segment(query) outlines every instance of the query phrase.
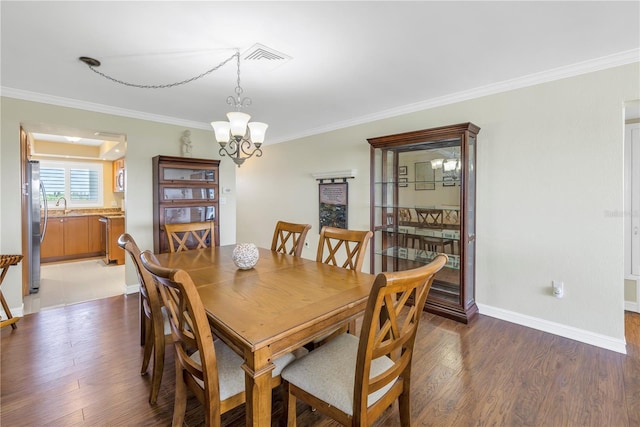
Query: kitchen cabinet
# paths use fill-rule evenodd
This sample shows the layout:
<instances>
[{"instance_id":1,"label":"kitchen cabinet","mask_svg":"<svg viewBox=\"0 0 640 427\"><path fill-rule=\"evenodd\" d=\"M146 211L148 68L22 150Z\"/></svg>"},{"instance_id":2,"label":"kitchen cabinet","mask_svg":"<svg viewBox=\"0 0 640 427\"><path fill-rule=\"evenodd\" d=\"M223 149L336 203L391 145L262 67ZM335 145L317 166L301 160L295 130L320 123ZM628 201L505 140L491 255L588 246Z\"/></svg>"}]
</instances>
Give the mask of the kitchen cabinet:
<instances>
[{"instance_id":1,"label":"kitchen cabinet","mask_svg":"<svg viewBox=\"0 0 640 427\"><path fill-rule=\"evenodd\" d=\"M202 159L165 156L155 156L153 160L153 209L154 253L169 252L169 246L164 227L166 223L183 223L209 221L214 221L215 239L215 246L219 245L219 182L219 160Z\"/></svg>"},{"instance_id":2,"label":"kitchen cabinet","mask_svg":"<svg viewBox=\"0 0 640 427\"><path fill-rule=\"evenodd\" d=\"M41 244L40 251L41 262L45 262L52 260L61 259L64 255L64 218L49 217L48 219L47 226L44 238Z\"/></svg>"},{"instance_id":3,"label":"kitchen cabinet","mask_svg":"<svg viewBox=\"0 0 640 427\"><path fill-rule=\"evenodd\" d=\"M65 218L64 221L64 232L63 230L64 250L65 256L75 256L88 253L89 245L89 225L88 217L84 216L79 217Z\"/></svg>"},{"instance_id":4,"label":"kitchen cabinet","mask_svg":"<svg viewBox=\"0 0 640 427\"><path fill-rule=\"evenodd\" d=\"M63 217L51 216L48 219L46 234L41 246L41 262L45 263L50 262L99 256L104 252L104 246L102 242L100 222L98 222L99 216L81 215L83 216L67 216Z\"/></svg>"},{"instance_id":5,"label":"kitchen cabinet","mask_svg":"<svg viewBox=\"0 0 640 427\"><path fill-rule=\"evenodd\" d=\"M447 126L369 139L371 158L371 228L374 233L370 246L372 272L405 270L429 263L440 252L446 253L449 259L444 268L436 274L423 310L465 323L469 322L478 312L475 300L475 244L476 146L479 127L469 122L456 125Z\"/></svg>"}]
</instances>

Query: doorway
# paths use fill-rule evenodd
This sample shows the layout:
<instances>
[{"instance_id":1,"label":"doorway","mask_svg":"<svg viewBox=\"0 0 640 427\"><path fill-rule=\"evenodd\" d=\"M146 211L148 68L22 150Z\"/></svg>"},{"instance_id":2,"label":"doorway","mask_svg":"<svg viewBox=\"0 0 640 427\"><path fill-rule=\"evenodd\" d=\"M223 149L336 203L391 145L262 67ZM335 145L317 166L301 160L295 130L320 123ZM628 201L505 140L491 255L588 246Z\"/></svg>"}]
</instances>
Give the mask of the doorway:
<instances>
[{"instance_id":1,"label":"doorway","mask_svg":"<svg viewBox=\"0 0 640 427\"><path fill-rule=\"evenodd\" d=\"M125 193L124 188L117 189L114 163L123 164L126 153L126 136L121 134L46 124L23 124L21 128L21 158L25 171L28 164L38 163L40 181L48 185L37 195L29 188L37 185L25 172L22 178L24 191L22 212L23 218L23 253L27 254L23 268L23 299L25 314L32 313L43 309L122 294L126 292L124 265L105 264L103 259L105 238L102 231L102 225L97 222L101 215L124 215ZM34 228L41 238L26 240L29 233L27 224L39 223Z\"/></svg>"},{"instance_id":2,"label":"doorway","mask_svg":"<svg viewBox=\"0 0 640 427\"><path fill-rule=\"evenodd\" d=\"M640 312L640 100L625 104L625 111L624 171L625 191L624 199L625 261L624 259L625 277L624 290L625 310L629 311Z\"/></svg>"}]
</instances>

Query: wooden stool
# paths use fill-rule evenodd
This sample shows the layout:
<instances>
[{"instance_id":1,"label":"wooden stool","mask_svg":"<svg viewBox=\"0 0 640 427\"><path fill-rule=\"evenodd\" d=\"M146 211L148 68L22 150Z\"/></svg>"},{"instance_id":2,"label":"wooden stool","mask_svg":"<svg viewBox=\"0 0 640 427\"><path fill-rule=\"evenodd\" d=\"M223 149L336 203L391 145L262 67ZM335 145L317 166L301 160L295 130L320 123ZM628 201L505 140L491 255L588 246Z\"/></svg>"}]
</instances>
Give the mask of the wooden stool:
<instances>
[{"instance_id":1,"label":"wooden stool","mask_svg":"<svg viewBox=\"0 0 640 427\"><path fill-rule=\"evenodd\" d=\"M17 264L22 260L23 256L21 255L0 255L0 268L2 268L2 272L0 276L0 286L1 286L9 267ZM20 319L13 317L7 304L5 300L1 290L0 291L0 301L5 312L8 318L0 321L0 327L3 327L9 325L14 329L18 327L14 324Z\"/></svg>"}]
</instances>

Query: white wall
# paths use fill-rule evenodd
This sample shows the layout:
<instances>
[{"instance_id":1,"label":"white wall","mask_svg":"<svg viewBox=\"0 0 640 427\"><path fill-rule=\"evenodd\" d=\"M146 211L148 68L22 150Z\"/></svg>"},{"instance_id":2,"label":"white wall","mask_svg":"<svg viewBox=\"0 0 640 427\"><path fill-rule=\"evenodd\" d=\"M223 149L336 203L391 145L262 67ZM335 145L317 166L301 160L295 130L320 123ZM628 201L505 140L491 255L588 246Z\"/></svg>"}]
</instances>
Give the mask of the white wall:
<instances>
[{"instance_id":1,"label":"white wall","mask_svg":"<svg viewBox=\"0 0 640 427\"><path fill-rule=\"evenodd\" d=\"M132 235L142 249L153 249L152 220L152 157L158 154L180 156L180 138L186 128L177 126L45 104L1 97L1 122L0 165L1 169L0 226L0 254L22 253L21 236L19 129L21 123L46 123L86 129L96 129L127 134L126 173L126 231ZM220 234L221 245L235 242L236 213L235 208L235 166L228 159L220 164L220 181L222 186L230 188L231 192L225 195L227 200L225 205L220 206ZM11 267L2 286L2 291L13 313L21 312L22 303L21 288L21 267ZM212 132L190 128L194 157L219 159ZM138 279L127 256L126 284L136 284Z\"/></svg>"},{"instance_id":2,"label":"white wall","mask_svg":"<svg viewBox=\"0 0 640 427\"><path fill-rule=\"evenodd\" d=\"M501 312L566 332L576 330L576 336L587 336L586 340L601 341L611 348L624 349L623 284L623 219L606 213L623 210L623 108L626 101L640 98L640 67L637 63L379 121L266 147L262 158L249 160L238 172L238 241L254 241L262 247L270 244L273 227L278 219L313 224L303 257L314 258L318 235L318 189L311 173L350 169L358 169L358 178L349 181L349 228L369 228L369 147L367 138L470 121L481 127L478 138L477 181L477 302L488 312ZM565 282L565 297L559 300L551 296L550 287L553 279Z\"/></svg>"}]
</instances>

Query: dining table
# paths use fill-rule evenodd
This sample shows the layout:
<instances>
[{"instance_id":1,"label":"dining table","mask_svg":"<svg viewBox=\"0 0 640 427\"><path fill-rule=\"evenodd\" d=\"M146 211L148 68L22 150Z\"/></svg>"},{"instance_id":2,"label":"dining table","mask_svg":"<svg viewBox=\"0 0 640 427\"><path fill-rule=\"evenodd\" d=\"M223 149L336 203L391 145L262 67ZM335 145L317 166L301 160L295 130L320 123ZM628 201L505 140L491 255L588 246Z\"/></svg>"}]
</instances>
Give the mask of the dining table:
<instances>
[{"instance_id":1,"label":"dining table","mask_svg":"<svg viewBox=\"0 0 640 427\"><path fill-rule=\"evenodd\" d=\"M259 260L253 268L244 270L237 267L233 260L234 244L179 252L155 254L159 264L165 267L186 270L194 282L206 311L214 334L235 350L244 360L242 367L245 372L246 412L246 426L271 427L272 401L272 380L273 360L306 344L363 315L375 275L343 268L258 247Z\"/></svg>"}]
</instances>

